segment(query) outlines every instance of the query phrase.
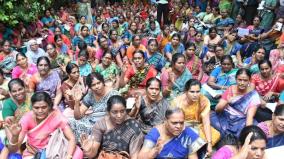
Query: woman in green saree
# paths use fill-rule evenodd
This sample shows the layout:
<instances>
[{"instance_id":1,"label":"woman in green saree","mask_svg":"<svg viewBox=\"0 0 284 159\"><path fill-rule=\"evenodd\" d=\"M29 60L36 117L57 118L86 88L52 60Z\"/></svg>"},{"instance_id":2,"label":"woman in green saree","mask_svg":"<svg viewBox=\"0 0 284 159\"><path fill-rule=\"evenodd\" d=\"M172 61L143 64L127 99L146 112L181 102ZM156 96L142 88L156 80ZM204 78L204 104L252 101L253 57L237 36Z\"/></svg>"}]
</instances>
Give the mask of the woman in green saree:
<instances>
[{"instance_id":1,"label":"woman in green saree","mask_svg":"<svg viewBox=\"0 0 284 159\"><path fill-rule=\"evenodd\" d=\"M163 96L169 100L170 100L182 93L184 90L185 84L188 80L192 78L192 74L191 73L187 68L185 64L186 60L186 58L183 54L177 53L172 56L172 59L171 66L169 69L162 71L161 75L162 89Z\"/></svg>"},{"instance_id":2,"label":"woman in green saree","mask_svg":"<svg viewBox=\"0 0 284 159\"><path fill-rule=\"evenodd\" d=\"M109 86L117 89L118 88L119 80L119 69L117 65L113 62L113 54L112 56L111 52L105 52L102 57L101 63L95 66L95 72L100 73L104 78L106 87L107 86Z\"/></svg>"}]
</instances>

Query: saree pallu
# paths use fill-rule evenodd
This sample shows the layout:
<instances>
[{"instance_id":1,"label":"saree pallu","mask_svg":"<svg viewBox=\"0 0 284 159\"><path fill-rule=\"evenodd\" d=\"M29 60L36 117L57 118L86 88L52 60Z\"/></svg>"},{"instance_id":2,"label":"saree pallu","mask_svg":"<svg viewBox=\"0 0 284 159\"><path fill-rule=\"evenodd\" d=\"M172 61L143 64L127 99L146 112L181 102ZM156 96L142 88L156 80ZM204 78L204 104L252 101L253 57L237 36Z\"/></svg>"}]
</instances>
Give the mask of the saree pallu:
<instances>
[{"instance_id":1,"label":"saree pallu","mask_svg":"<svg viewBox=\"0 0 284 159\"><path fill-rule=\"evenodd\" d=\"M37 83L35 91L37 92L39 91L43 91L47 93L52 97L50 98L55 98L56 94L57 87L61 82L61 80L57 71L52 71L47 77L38 83Z\"/></svg>"},{"instance_id":2,"label":"saree pallu","mask_svg":"<svg viewBox=\"0 0 284 159\"><path fill-rule=\"evenodd\" d=\"M31 150L41 150L45 148L48 144L50 136L50 134L59 128L64 129L67 125L67 121L63 116L61 113L56 110L49 114L47 118L43 120L40 124L33 127L34 124L28 123L26 123L33 119L33 112L30 112L25 115L20 121L23 128L27 129L25 128L34 127L29 130L23 130L28 132L26 134L27 139L27 143L28 147L33 147L30 149L26 149L23 154L23 157L33 156L34 154L35 153Z\"/></svg>"},{"instance_id":3,"label":"saree pallu","mask_svg":"<svg viewBox=\"0 0 284 159\"><path fill-rule=\"evenodd\" d=\"M270 148L281 146L283 146L284 144L284 135L283 133L278 135L277 135L273 137L268 138L267 146L266 147L267 149Z\"/></svg>"},{"instance_id":4,"label":"saree pallu","mask_svg":"<svg viewBox=\"0 0 284 159\"><path fill-rule=\"evenodd\" d=\"M53 100L55 99L57 90L57 86L61 84L61 80L60 78L59 71L53 70L52 71L46 78L41 80L41 81L36 85L35 92L45 91L44 92L48 93ZM63 111L65 106L64 107L64 103L61 101L58 106L61 111Z\"/></svg>"},{"instance_id":5,"label":"saree pallu","mask_svg":"<svg viewBox=\"0 0 284 159\"><path fill-rule=\"evenodd\" d=\"M211 125L221 133L221 136L224 136L228 134L232 134L237 137L238 137L241 131L246 125L246 118L247 118L246 114L250 106L251 100L255 100L259 99L259 97L258 93L254 90L246 94L241 97L234 97L233 102L229 104L229 105L224 111L220 113L212 112L210 116ZM256 121L253 122L256 123Z\"/></svg>"},{"instance_id":6,"label":"saree pallu","mask_svg":"<svg viewBox=\"0 0 284 159\"><path fill-rule=\"evenodd\" d=\"M172 90L169 97L167 99L170 101L175 97L181 94L184 90L185 84L188 80L192 79L192 75L190 71L186 68L185 69L181 76L178 77L173 84L172 89Z\"/></svg>"},{"instance_id":7,"label":"saree pallu","mask_svg":"<svg viewBox=\"0 0 284 159\"><path fill-rule=\"evenodd\" d=\"M185 127L185 128L181 133L181 134L176 137L175 137L164 143L163 149L160 152L156 157L157 159L172 158L185 158L189 157L187 156L196 152L207 143L197 135L191 128L187 127ZM144 145L147 145L147 147L152 148L155 146L158 140L161 136L157 128L153 128L145 137Z\"/></svg>"},{"instance_id":8,"label":"saree pallu","mask_svg":"<svg viewBox=\"0 0 284 159\"><path fill-rule=\"evenodd\" d=\"M89 91L84 97L82 100L82 103L86 106L87 106L91 113L83 115L85 116L77 121L75 118L68 118L68 122L75 136L77 141L80 141L80 135L85 134L92 134L94 124L106 115L106 112L107 102L109 98L115 95L118 95L118 92L114 90L111 91L99 100L96 100L94 95L90 89Z\"/></svg>"},{"instance_id":9,"label":"saree pallu","mask_svg":"<svg viewBox=\"0 0 284 159\"><path fill-rule=\"evenodd\" d=\"M275 147L283 146L284 144L284 133L279 134L274 136L271 135L274 135L270 133L270 126L268 125L272 125L266 122L260 122L257 126L261 128L266 135L267 137L267 143L266 147L267 149Z\"/></svg>"},{"instance_id":10,"label":"saree pallu","mask_svg":"<svg viewBox=\"0 0 284 159\"><path fill-rule=\"evenodd\" d=\"M153 66L146 66L143 70L139 71L136 72L134 76L132 76L129 82L130 87L133 88L145 88L146 84L146 83L148 79L156 76L156 71Z\"/></svg>"},{"instance_id":11,"label":"saree pallu","mask_svg":"<svg viewBox=\"0 0 284 159\"><path fill-rule=\"evenodd\" d=\"M252 67L251 65L249 69L252 74L256 74L260 72L258 65L259 64L253 64Z\"/></svg>"},{"instance_id":12,"label":"saree pallu","mask_svg":"<svg viewBox=\"0 0 284 159\"><path fill-rule=\"evenodd\" d=\"M198 122L186 122L186 126L188 126L194 129L196 132L200 137L201 138L206 142L207 142L206 136L205 133L204 125L202 123ZM215 127L210 126L211 128L210 127L211 133L211 140L212 140L211 142L212 146L215 146L220 139L221 139L221 135L219 131L214 128Z\"/></svg>"},{"instance_id":13,"label":"saree pallu","mask_svg":"<svg viewBox=\"0 0 284 159\"><path fill-rule=\"evenodd\" d=\"M139 112L139 117L141 124L141 128L144 133L146 133L155 126L164 122L165 118L165 113L168 108L170 104L169 103L166 99L163 99L159 101L148 106L147 107L144 98L141 102L141 106Z\"/></svg>"},{"instance_id":14,"label":"saree pallu","mask_svg":"<svg viewBox=\"0 0 284 159\"><path fill-rule=\"evenodd\" d=\"M95 72L99 73L103 76L105 81L110 81L114 82L116 80L116 76L119 75L119 69L116 64L112 63L111 62L110 66L104 69L102 66L98 65L96 66L95 71Z\"/></svg>"},{"instance_id":15,"label":"saree pallu","mask_svg":"<svg viewBox=\"0 0 284 159\"><path fill-rule=\"evenodd\" d=\"M0 68L3 69L7 70L7 71L11 72L12 70L16 65L16 63L14 57L10 56L6 57L3 61L0 62Z\"/></svg>"},{"instance_id":16,"label":"saree pallu","mask_svg":"<svg viewBox=\"0 0 284 159\"><path fill-rule=\"evenodd\" d=\"M151 57L147 58L147 62L151 65L153 65L155 68L156 69L159 71L163 70L162 69L166 64L166 60L164 56L160 53L159 52L155 52Z\"/></svg>"},{"instance_id":17,"label":"saree pallu","mask_svg":"<svg viewBox=\"0 0 284 159\"><path fill-rule=\"evenodd\" d=\"M129 153L130 155L131 156L133 152L130 151L134 148L130 145L134 143L132 142L139 142L139 138L143 136L142 132L141 132L139 123L136 120L132 119L128 119L118 127L111 130L107 132L103 135L102 140L101 149L105 151L120 152L124 152L122 151ZM138 146L139 148L142 144L142 141Z\"/></svg>"},{"instance_id":18,"label":"saree pallu","mask_svg":"<svg viewBox=\"0 0 284 159\"><path fill-rule=\"evenodd\" d=\"M83 78L81 77L80 76L77 82L76 82L74 86L70 86L68 83L64 82L63 83L61 87L61 89L64 94L68 91L70 91L70 92L69 96L73 96L73 99L76 97L74 96L81 96L83 97L87 92L87 86L86 86ZM75 100L74 100L70 100L70 97L66 97L66 96L65 94L64 99L65 104L66 104L72 109L74 109Z\"/></svg>"},{"instance_id":19,"label":"saree pallu","mask_svg":"<svg viewBox=\"0 0 284 159\"><path fill-rule=\"evenodd\" d=\"M199 56L195 56L191 57L191 59L189 59L186 65L186 66L190 72L191 72L194 79L197 79L202 68L201 60L197 57Z\"/></svg>"},{"instance_id":20,"label":"saree pallu","mask_svg":"<svg viewBox=\"0 0 284 159\"><path fill-rule=\"evenodd\" d=\"M256 74L252 76L252 81L255 85L255 88L260 95L263 96L267 93L271 91L274 92L275 92L276 88L278 84L279 78L280 78L278 74L273 75L273 77L271 79L265 80L262 79L260 74Z\"/></svg>"},{"instance_id":21,"label":"saree pallu","mask_svg":"<svg viewBox=\"0 0 284 159\"><path fill-rule=\"evenodd\" d=\"M24 114L30 111L31 109L32 111L31 103L31 99L30 101L31 97L31 94L27 94L26 96L26 100L25 101L21 106L17 106L17 108L15 112L15 115L14 115L16 118L17 123L19 120L20 122L21 117L25 115ZM16 103L17 103L12 97L12 99L16 105Z\"/></svg>"}]
</instances>

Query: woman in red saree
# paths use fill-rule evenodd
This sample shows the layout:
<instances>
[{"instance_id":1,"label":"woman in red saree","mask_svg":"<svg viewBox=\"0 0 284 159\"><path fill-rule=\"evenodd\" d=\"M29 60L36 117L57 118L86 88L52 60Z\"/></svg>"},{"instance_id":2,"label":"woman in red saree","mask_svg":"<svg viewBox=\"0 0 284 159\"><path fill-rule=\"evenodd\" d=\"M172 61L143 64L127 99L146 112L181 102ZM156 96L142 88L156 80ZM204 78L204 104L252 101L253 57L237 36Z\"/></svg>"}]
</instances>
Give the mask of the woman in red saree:
<instances>
[{"instance_id":1,"label":"woman in red saree","mask_svg":"<svg viewBox=\"0 0 284 159\"><path fill-rule=\"evenodd\" d=\"M258 92L261 97L261 107L258 108L256 116L256 118L260 123L260 121L271 120L272 113L266 106L267 103L273 103L277 102L277 98L279 97L280 91L277 91L277 87L281 78L280 74L273 71L272 70L272 65L270 61L268 60L261 60L258 64L259 69L260 73L252 75L251 84L254 89Z\"/></svg>"},{"instance_id":2,"label":"woman in red saree","mask_svg":"<svg viewBox=\"0 0 284 159\"><path fill-rule=\"evenodd\" d=\"M120 87L123 89L120 91L124 92L129 89L128 94L129 95L145 94L145 89L147 80L157 75L157 71L151 64L150 66L145 63L146 59L145 58L144 52L140 50L133 52L133 65L132 65L127 68L123 69L121 76L120 85Z\"/></svg>"}]
</instances>

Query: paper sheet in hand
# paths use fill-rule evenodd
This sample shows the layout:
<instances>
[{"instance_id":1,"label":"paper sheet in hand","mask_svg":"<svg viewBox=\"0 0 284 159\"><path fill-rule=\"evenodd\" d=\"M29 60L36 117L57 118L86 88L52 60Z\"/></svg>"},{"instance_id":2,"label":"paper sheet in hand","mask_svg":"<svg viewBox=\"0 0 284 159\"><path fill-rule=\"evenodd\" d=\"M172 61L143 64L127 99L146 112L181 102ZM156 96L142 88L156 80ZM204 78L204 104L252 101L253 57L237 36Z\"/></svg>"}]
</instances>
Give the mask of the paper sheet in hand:
<instances>
[{"instance_id":1,"label":"paper sheet in hand","mask_svg":"<svg viewBox=\"0 0 284 159\"><path fill-rule=\"evenodd\" d=\"M265 150L265 159L278 159L283 158L280 156L284 156L284 146L278 146L280 147L276 147L268 149Z\"/></svg>"},{"instance_id":2,"label":"paper sheet in hand","mask_svg":"<svg viewBox=\"0 0 284 159\"><path fill-rule=\"evenodd\" d=\"M283 24L279 22L276 22L275 25L275 30L280 31L282 31Z\"/></svg>"},{"instance_id":3,"label":"paper sheet in hand","mask_svg":"<svg viewBox=\"0 0 284 159\"><path fill-rule=\"evenodd\" d=\"M277 103L266 103L266 107L272 111L273 112L274 112L277 105Z\"/></svg>"},{"instance_id":4,"label":"paper sheet in hand","mask_svg":"<svg viewBox=\"0 0 284 159\"><path fill-rule=\"evenodd\" d=\"M202 87L204 89L214 98L218 95L221 95L221 93L219 93L215 90L211 88L211 87L206 84L203 84Z\"/></svg>"},{"instance_id":5,"label":"paper sheet in hand","mask_svg":"<svg viewBox=\"0 0 284 159\"><path fill-rule=\"evenodd\" d=\"M127 109L132 109L135 103L135 98L128 98L126 101Z\"/></svg>"},{"instance_id":6,"label":"paper sheet in hand","mask_svg":"<svg viewBox=\"0 0 284 159\"><path fill-rule=\"evenodd\" d=\"M249 29L239 28L238 29L238 36L240 37L244 37L245 35L249 35Z\"/></svg>"}]
</instances>

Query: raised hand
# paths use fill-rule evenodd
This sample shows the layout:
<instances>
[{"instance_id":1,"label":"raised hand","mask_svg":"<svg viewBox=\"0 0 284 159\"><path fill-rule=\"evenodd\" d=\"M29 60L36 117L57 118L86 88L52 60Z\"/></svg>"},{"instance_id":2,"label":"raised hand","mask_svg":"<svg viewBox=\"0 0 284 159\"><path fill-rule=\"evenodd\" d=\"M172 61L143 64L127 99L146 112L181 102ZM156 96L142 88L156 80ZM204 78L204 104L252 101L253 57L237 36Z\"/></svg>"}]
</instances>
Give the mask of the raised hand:
<instances>
[{"instance_id":1,"label":"raised hand","mask_svg":"<svg viewBox=\"0 0 284 159\"><path fill-rule=\"evenodd\" d=\"M14 124L8 125L8 131L14 136L19 136L20 133L22 129L21 125L17 123L12 123Z\"/></svg>"},{"instance_id":2,"label":"raised hand","mask_svg":"<svg viewBox=\"0 0 284 159\"><path fill-rule=\"evenodd\" d=\"M240 154L241 158L247 158L249 152L251 148L250 142L251 140L251 138L253 134L252 132L250 133L249 133L245 140L245 142L240 151Z\"/></svg>"},{"instance_id":3,"label":"raised hand","mask_svg":"<svg viewBox=\"0 0 284 159\"><path fill-rule=\"evenodd\" d=\"M85 134L82 134L80 138L81 146L84 152L90 152L91 151L93 146L93 142L89 139L89 135Z\"/></svg>"},{"instance_id":4,"label":"raised hand","mask_svg":"<svg viewBox=\"0 0 284 159\"><path fill-rule=\"evenodd\" d=\"M161 152L164 146L164 141L160 138L159 138L154 148L152 149L154 152L155 157Z\"/></svg>"},{"instance_id":5,"label":"raised hand","mask_svg":"<svg viewBox=\"0 0 284 159\"><path fill-rule=\"evenodd\" d=\"M140 109L142 97L141 95L135 95L135 105L134 105L137 109L138 111Z\"/></svg>"},{"instance_id":6,"label":"raised hand","mask_svg":"<svg viewBox=\"0 0 284 159\"><path fill-rule=\"evenodd\" d=\"M171 82L173 84L175 81L175 75L173 71L170 71L169 74L169 82Z\"/></svg>"}]
</instances>

